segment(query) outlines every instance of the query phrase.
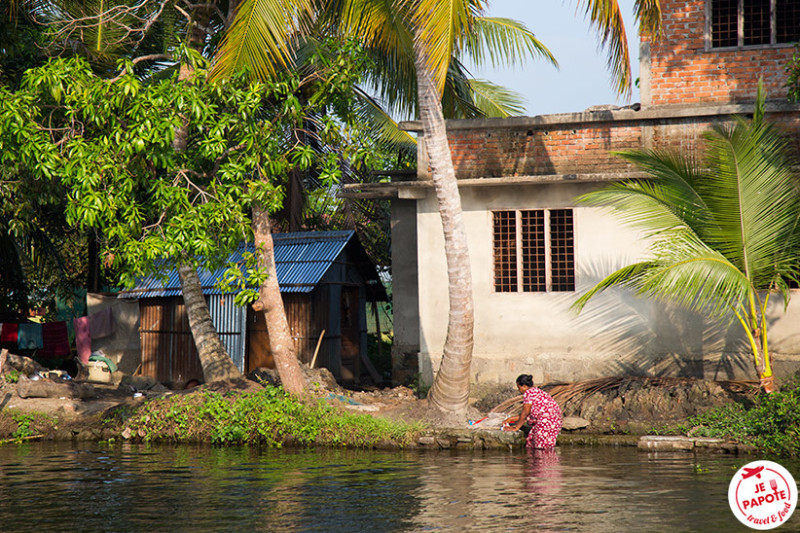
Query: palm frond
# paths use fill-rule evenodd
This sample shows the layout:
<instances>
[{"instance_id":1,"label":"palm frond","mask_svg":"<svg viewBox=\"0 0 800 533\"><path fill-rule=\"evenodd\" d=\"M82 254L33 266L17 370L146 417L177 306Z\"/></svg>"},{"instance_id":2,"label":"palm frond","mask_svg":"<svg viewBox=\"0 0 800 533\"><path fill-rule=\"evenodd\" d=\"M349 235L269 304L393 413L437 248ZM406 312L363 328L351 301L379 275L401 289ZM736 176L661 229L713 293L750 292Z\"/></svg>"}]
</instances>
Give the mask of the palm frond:
<instances>
[{"instance_id":1,"label":"palm frond","mask_svg":"<svg viewBox=\"0 0 800 533\"><path fill-rule=\"evenodd\" d=\"M210 76L214 79L229 76L245 68L249 68L257 79L264 79L275 72L277 68L291 63L290 36L312 18L311 0L244 0L238 7L233 23L225 36L216 56Z\"/></svg>"},{"instance_id":2,"label":"palm frond","mask_svg":"<svg viewBox=\"0 0 800 533\"><path fill-rule=\"evenodd\" d=\"M424 58L440 93L443 89L453 53L461 48L461 42L464 36L472 33L474 24L474 12L482 12L482 2L475 0L469 2L462 0L419 0L414 6L413 22L416 29L416 46L421 47Z\"/></svg>"},{"instance_id":3,"label":"palm frond","mask_svg":"<svg viewBox=\"0 0 800 533\"><path fill-rule=\"evenodd\" d=\"M631 73L630 58L625 26L621 11L617 0L585 0L578 3L584 5L584 11L592 26L597 30L601 48L607 49L608 55L607 65L611 72L615 90L620 95L627 98L631 93Z\"/></svg>"},{"instance_id":4,"label":"palm frond","mask_svg":"<svg viewBox=\"0 0 800 533\"><path fill-rule=\"evenodd\" d=\"M558 66L556 59L547 47L537 39L533 33L520 22L506 18L477 17L474 22L473 31L466 36L465 43L465 50L479 66L486 64L487 59L493 67L523 64L528 57L541 57L553 65Z\"/></svg>"},{"instance_id":5,"label":"palm frond","mask_svg":"<svg viewBox=\"0 0 800 533\"><path fill-rule=\"evenodd\" d=\"M387 109L401 116L413 118L416 110L416 73L413 58L413 48L406 49L384 48L368 47L366 50L371 66L361 86L368 87L371 93L376 94Z\"/></svg>"},{"instance_id":6,"label":"palm frond","mask_svg":"<svg viewBox=\"0 0 800 533\"><path fill-rule=\"evenodd\" d=\"M639 294L644 295L663 301L673 302L692 310L701 311L708 316L718 318L727 316L731 309L745 299L752 287L748 278L738 267L721 254L700 241L694 233L687 230L671 232L662 236L651 248L654 259L655 266L642 274L636 285Z\"/></svg>"},{"instance_id":7,"label":"palm frond","mask_svg":"<svg viewBox=\"0 0 800 533\"><path fill-rule=\"evenodd\" d=\"M769 124L755 125L740 120L732 127L716 127L706 136L711 170L698 188L715 216L717 223L708 235L709 244L717 249L746 272L758 287L772 279L777 258L796 248L787 249L787 243L796 243L798 211L800 207L797 191L797 182L787 150L786 140Z\"/></svg>"},{"instance_id":8,"label":"palm frond","mask_svg":"<svg viewBox=\"0 0 800 533\"><path fill-rule=\"evenodd\" d=\"M335 0L327 4L322 14L340 33L358 37L367 49L378 51L382 54L400 54L413 58L414 35L412 31L411 13L405 3L391 0Z\"/></svg>"},{"instance_id":9,"label":"palm frond","mask_svg":"<svg viewBox=\"0 0 800 533\"><path fill-rule=\"evenodd\" d=\"M640 34L656 37L660 36L662 15L660 5L660 0L636 0L634 4L634 10L636 21L638 22Z\"/></svg>"},{"instance_id":10,"label":"palm frond","mask_svg":"<svg viewBox=\"0 0 800 533\"><path fill-rule=\"evenodd\" d=\"M704 201L694 189L693 184L698 179L688 161L667 152L627 152L619 155L633 162L653 176L653 179L641 180L628 180L617 182L579 197L577 202L589 206L613 208L623 221L644 231L652 238L663 232L686 226L702 237L708 223Z\"/></svg>"},{"instance_id":11,"label":"palm frond","mask_svg":"<svg viewBox=\"0 0 800 533\"><path fill-rule=\"evenodd\" d=\"M389 149L416 150L416 141L409 133L400 129L397 124L376 101L362 90L357 89L355 104L357 106L355 112L361 122L368 125L375 136L375 141Z\"/></svg>"},{"instance_id":12,"label":"palm frond","mask_svg":"<svg viewBox=\"0 0 800 533\"><path fill-rule=\"evenodd\" d=\"M485 80L474 79L470 79L465 81L468 83L474 106L480 112L480 116L485 117L496 117L505 118L511 116L519 116L525 113L523 98L517 93L502 86L497 85Z\"/></svg>"}]
</instances>

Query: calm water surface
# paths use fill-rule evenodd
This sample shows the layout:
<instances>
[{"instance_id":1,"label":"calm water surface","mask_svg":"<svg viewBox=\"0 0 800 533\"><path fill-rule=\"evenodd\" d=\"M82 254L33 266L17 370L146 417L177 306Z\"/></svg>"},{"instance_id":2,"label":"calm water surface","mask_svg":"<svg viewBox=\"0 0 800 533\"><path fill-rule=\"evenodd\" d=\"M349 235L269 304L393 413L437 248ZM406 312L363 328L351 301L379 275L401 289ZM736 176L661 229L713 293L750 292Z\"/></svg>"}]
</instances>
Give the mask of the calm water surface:
<instances>
[{"instance_id":1,"label":"calm water surface","mask_svg":"<svg viewBox=\"0 0 800 533\"><path fill-rule=\"evenodd\" d=\"M0 446L0 532L62 531L67 532L205 532L444 532L448 531L613 532L710 532L751 531L735 520L727 504L728 482L738 468L757 457L643 453L631 448L562 447L554 454L530 456L524 452L471 452L447 453L373 452L338 450L298 451L120 445L105 447L93 444L73 446L57 443ZM796 513L779 531L800 531L800 513ZM781 461L799 480L800 464Z\"/></svg>"}]
</instances>

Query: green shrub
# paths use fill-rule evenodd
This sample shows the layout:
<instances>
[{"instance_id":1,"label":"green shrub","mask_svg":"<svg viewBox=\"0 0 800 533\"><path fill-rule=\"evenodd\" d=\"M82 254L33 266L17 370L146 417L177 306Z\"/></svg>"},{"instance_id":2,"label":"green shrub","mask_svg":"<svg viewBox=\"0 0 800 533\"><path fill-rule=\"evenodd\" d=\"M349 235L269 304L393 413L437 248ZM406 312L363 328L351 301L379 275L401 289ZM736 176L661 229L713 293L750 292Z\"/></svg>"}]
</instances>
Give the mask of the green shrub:
<instances>
[{"instance_id":1,"label":"green shrub","mask_svg":"<svg viewBox=\"0 0 800 533\"><path fill-rule=\"evenodd\" d=\"M747 408L739 404L727 405L690 418L688 423L693 436L707 436L733 439L743 443L750 444L763 452L794 456L800 455L800 385L796 379L784 385L780 391L759 396L751 407Z\"/></svg>"}]
</instances>

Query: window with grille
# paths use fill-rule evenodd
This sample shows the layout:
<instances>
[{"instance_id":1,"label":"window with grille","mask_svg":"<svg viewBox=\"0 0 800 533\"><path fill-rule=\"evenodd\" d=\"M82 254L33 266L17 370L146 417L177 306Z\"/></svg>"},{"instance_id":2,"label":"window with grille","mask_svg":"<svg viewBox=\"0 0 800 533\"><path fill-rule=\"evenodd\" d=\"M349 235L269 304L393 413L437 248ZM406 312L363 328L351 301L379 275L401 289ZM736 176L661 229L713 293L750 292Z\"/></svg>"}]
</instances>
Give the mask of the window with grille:
<instances>
[{"instance_id":1,"label":"window with grille","mask_svg":"<svg viewBox=\"0 0 800 533\"><path fill-rule=\"evenodd\" d=\"M554 292L575 290L574 222L572 209L497 211L493 212L494 287L496 292Z\"/></svg>"},{"instance_id":2,"label":"window with grille","mask_svg":"<svg viewBox=\"0 0 800 533\"><path fill-rule=\"evenodd\" d=\"M711 47L725 47L750 46L800 42L800 0L707 0L710 2L711 36Z\"/></svg>"}]
</instances>

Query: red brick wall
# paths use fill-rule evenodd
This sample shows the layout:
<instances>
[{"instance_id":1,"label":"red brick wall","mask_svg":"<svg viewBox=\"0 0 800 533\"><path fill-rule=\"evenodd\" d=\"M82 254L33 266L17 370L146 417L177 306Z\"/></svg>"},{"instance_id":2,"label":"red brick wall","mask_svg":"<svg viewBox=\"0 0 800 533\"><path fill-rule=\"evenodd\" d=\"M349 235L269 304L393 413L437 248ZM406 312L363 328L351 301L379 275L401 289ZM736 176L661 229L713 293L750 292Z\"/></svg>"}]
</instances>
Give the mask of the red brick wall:
<instances>
[{"instance_id":1,"label":"red brick wall","mask_svg":"<svg viewBox=\"0 0 800 533\"><path fill-rule=\"evenodd\" d=\"M673 150L688 155L702 156L704 133L715 123L731 121L727 116L707 117L697 117L585 122L581 124L461 128L451 127L448 131L451 152L457 177L461 179L488 177L504 177L537 175L622 173L634 170L630 164L613 154L618 151L649 148ZM793 145L800 153L800 114L792 112L767 113L767 118L792 138Z\"/></svg>"},{"instance_id":2,"label":"red brick wall","mask_svg":"<svg viewBox=\"0 0 800 533\"><path fill-rule=\"evenodd\" d=\"M650 54L651 62L650 77L651 105L719 103L754 101L759 76L763 76L769 98L786 98L786 91L783 87L786 80L785 66L792 56L793 46L782 45L771 47L731 49L721 51L713 49L706 51L704 39L705 21L705 0L662 0L663 34L661 38L651 43Z\"/></svg>"},{"instance_id":3,"label":"red brick wall","mask_svg":"<svg viewBox=\"0 0 800 533\"><path fill-rule=\"evenodd\" d=\"M610 151L631 149L641 146L641 127L636 123L616 124L605 122L583 125L556 126L547 128L453 129L449 131L450 147L457 176L461 178L586 173L617 172L627 168L627 164L612 155Z\"/></svg>"}]
</instances>

